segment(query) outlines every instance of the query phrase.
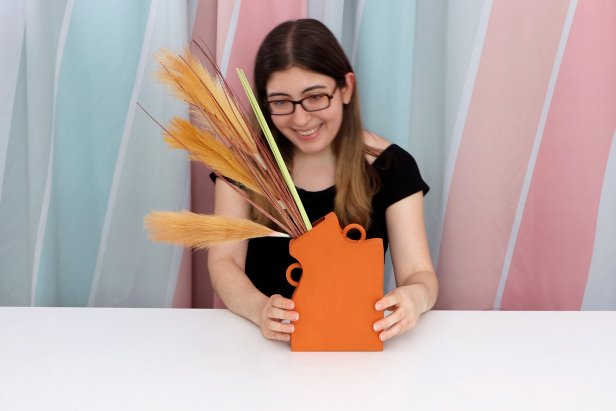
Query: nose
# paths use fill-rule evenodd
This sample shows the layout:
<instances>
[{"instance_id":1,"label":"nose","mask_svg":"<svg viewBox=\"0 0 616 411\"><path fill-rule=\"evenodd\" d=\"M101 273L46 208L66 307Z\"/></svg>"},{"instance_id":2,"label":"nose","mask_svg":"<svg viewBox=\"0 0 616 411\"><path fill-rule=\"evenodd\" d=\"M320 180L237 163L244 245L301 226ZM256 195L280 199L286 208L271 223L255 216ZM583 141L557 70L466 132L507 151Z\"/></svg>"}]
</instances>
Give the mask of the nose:
<instances>
[{"instance_id":1,"label":"nose","mask_svg":"<svg viewBox=\"0 0 616 411\"><path fill-rule=\"evenodd\" d=\"M305 125L310 119L310 117L311 113L306 111L305 110L301 104L297 104L295 110L292 114L292 119L294 123L295 124L299 126Z\"/></svg>"}]
</instances>

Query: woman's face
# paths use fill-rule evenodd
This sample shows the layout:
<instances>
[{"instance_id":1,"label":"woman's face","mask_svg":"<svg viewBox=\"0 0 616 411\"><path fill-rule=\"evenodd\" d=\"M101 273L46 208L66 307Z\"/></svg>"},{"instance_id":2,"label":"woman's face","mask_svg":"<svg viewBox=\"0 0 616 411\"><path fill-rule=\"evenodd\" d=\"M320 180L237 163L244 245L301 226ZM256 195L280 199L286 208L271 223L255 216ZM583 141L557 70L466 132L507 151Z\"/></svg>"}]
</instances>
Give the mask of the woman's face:
<instances>
[{"instance_id":1,"label":"woman's face","mask_svg":"<svg viewBox=\"0 0 616 411\"><path fill-rule=\"evenodd\" d=\"M335 138L341 126L343 115L343 105L350 102L352 95L354 83L354 73L348 73L346 77L346 84L342 87L337 87L334 78L296 67L292 67L285 70L273 72L266 85L267 101L272 102L283 100L298 101L307 97L313 97L317 95L333 95L329 107L318 111L306 111L300 104L296 104L293 113L285 115L271 115L273 123L282 134L293 143L295 150L307 154L312 154L331 149L331 144ZM315 100L322 99L326 101L327 97L314 97ZM314 102L306 101L305 105L310 106Z\"/></svg>"}]
</instances>

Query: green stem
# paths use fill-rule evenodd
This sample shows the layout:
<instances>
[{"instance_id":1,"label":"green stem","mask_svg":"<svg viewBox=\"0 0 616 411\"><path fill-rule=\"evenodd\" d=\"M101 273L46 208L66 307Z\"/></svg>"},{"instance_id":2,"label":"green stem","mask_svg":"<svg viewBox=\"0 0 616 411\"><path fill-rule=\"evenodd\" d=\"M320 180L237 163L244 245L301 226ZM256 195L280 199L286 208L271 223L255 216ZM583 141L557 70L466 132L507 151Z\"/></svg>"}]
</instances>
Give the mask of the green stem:
<instances>
[{"instance_id":1,"label":"green stem","mask_svg":"<svg viewBox=\"0 0 616 411\"><path fill-rule=\"evenodd\" d=\"M257 102L253 92L243 70L239 68L236 68L238 76L245 91L252 109L263 132L277 164L297 206L307 230L313 229L309 220L306 212L284 161L275 141L263 114Z\"/></svg>"}]
</instances>

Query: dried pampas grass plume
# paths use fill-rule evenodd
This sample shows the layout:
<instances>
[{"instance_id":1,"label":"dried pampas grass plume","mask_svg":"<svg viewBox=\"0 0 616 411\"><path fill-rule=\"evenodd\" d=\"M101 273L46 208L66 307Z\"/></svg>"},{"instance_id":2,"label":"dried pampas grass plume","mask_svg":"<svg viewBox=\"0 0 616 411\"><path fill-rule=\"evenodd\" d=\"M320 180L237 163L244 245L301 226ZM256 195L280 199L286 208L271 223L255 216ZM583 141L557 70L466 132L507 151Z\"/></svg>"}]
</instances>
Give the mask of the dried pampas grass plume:
<instances>
[{"instance_id":1,"label":"dried pampas grass plume","mask_svg":"<svg viewBox=\"0 0 616 411\"><path fill-rule=\"evenodd\" d=\"M255 100L242 71L239 75L263 134L257 128L253 118L249 117L209 55L197 44L213 68L207 71L188 49L179 55L163 49L157 57L161 66L156 77L171 89L174 95L188 103L191 121L175 116L166 127L157 122L163 130L164 139L171 147L188 151L191 159L205 164L226 183L289 236L296 238L308 231L311 226L289 174ZM145 217L146 228L150 231L152 240L171 242L189 247L204 248L227 242L267 236L281 236L278 232L249 220L203 215L187 212L154 212ZM270 214L256 203L250 192L263 197L275 210Z\"/></svg>"},{"instance_id":2,"label":"dried pampas grass plume","mask_svg":"<svg viewBox=\"0 0 616 411\"><path fill-rule=\"evenodd\" d=\"M149 232L149 239L156 241L161 241L198 249L208 248L215 245L261 237L290 237L286 234L281 233L247 219L241 219L212 215L199 214L188 211L179 212L157 211L149 214L145 219L145 225Z\"/></svg>"}]
</instances>

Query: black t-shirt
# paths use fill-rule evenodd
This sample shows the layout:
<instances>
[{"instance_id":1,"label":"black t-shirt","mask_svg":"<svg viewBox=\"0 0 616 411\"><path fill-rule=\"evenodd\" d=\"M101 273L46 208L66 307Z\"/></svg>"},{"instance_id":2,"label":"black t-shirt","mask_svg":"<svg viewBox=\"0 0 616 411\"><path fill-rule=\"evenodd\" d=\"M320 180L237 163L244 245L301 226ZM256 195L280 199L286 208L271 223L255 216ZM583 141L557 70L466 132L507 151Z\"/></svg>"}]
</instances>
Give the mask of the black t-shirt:
<instances>
[{"instance_id":1,"label":"black t-shirt","mask_svg":"<svg viewBox=\"0 0 616 411\"><path fill-rule=\"evenodd\" d=\"M388 239L385 212L388 207L400 200L420 191L426 194L429 188L422 178L415 160L411 155L399 146L392 144L381 153L372 164L380 178L380 190L373 196L372 205L371 225L365 234L367 238L382 238L385 251L388 246ZM296 261L289 253L288 247L290 239L265 237L249 240L245 268L246 273L256 288L266 295L280 294L290 299L294 289L287 281L285 275L287 267ZM298 189L298 193L310 220L314 222L334 210L335 185L322 191L314 192Z\"/></svg>"}]
</instances>

